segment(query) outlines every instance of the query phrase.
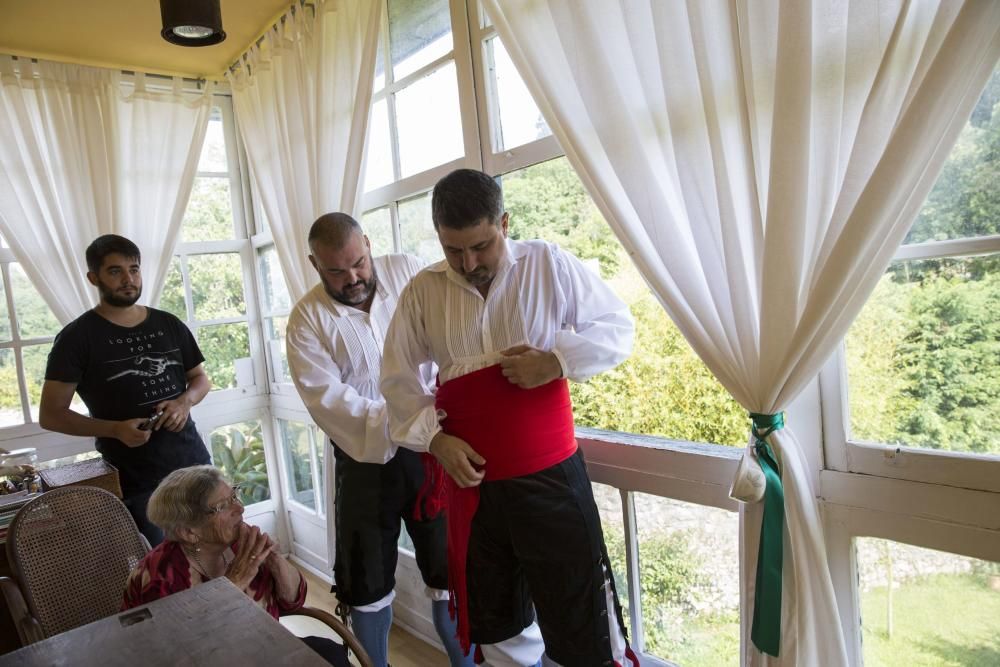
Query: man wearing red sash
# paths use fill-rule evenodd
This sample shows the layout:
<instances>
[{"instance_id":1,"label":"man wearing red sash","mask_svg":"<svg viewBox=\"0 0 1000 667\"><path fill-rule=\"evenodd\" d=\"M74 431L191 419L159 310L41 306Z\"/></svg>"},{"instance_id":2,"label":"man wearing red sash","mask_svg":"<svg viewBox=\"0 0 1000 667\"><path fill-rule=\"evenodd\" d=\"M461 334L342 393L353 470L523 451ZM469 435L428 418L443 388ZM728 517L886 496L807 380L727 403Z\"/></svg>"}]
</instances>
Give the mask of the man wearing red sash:
<instances>
[{"instance_id":1,"label":"man wearing red sash","mask_svg":"<svg viewBox=\"0 0 1000 667\"><path fill-rule=\"evenodd\" d=\"M497 183L483 172L461 169L438 181L432 196L432 216L446 259L421 271L403 291L385 342L381 386L387 404L392 440L412 449L430 453L448 474L441 476L448 521L449 582L463 646L478 642L489 665L532 665L544 652L549 661L568 666L639 664L626 643L598 514L584 463L576 444L567 379L581 381L621 363L631 352L634 327L626 305L589 269L576 258L548 242L507 240L508 219ZM438 392L431 394L419 380L419 367L430 360L439 367ZM529 641L536 611L542 641Z\"/></svg>"}]
</instances>

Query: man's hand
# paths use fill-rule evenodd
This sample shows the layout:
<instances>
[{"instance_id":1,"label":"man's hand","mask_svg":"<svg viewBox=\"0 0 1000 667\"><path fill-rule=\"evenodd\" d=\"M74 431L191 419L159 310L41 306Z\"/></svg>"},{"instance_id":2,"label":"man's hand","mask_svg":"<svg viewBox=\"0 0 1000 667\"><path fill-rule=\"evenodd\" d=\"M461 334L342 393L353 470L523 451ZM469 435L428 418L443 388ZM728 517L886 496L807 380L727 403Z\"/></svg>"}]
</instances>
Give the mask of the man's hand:
<instances>
[{"instance_id":1,"label":"man's hand","mask_svg":"<svg viewBox=\"0 0 1000 667\"><path fill-rule=\"evenodd\" d=\"M548 383L560 377L562 373L562 369L558 359L554 353L543 351L527 345L517 345L501 352L504 357L500 363L503 375L513 384L524 389L531 389Z\"/></svg>"},{"instance_id":2,"label":"man's hand","mask_svg":"<svg viewBox=\"0 0 1000 667\"><path fill-rule=\"evenodd\" d=\"M482 466L487 462L467 443L462 439L440 432L435 435L430 444L429 449L430 453L434 455L448 474L455 480L459 487L465 488L479 485L484 477L485 473L476 469L474 465Z\"/></svg>"},{"instance_id":3,"label":"man's hand","mask_svg":"<svg viewBox=\"0 0 1000 667\"><path fill-rule=\"evenodd\" d=\"M114 428L114 437L129 447L138 447L146 444L151 436L150 430L143 430L139 427L148 420L144 418L137 418L116 422Z\"/></svg>"},{"instance_id":4,"label":"man's hand","mask_svg":"<svg viewBox=\"0 0 1000 667\"><path fill-rule=\"evenodd\" d=\"M164 428L175 433L181 431L186 424L192 404L186 393L182 393L181 395L174 399L161 402L156 405L156 411L162 411L162 415L153 426L153 430L158 430Z\"/></svg>"}]
</instances>

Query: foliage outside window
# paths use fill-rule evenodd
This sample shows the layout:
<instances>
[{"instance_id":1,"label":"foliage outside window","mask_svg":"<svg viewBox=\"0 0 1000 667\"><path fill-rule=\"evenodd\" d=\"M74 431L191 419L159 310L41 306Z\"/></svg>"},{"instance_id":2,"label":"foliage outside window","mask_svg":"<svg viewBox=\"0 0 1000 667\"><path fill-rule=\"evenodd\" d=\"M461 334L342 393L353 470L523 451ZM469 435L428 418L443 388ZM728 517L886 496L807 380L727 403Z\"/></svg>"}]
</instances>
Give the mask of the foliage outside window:
<instances>
[{"instance_id":1,"label":"foliage outside window","mask_svg":"<svg viewBox=\"0 0 1000 667\"><path fill-rule=\"evenodd\" d=\"M200 158L199 169L182 224L182 241L169 268L158 307L175 315L187 324L194 334L205 357L204 365L214 391L233 388L252 379L241 368L251 373L249 320L244 275L244 259L240 251L248 243L237 230L230 187L232 176L229 169L222 116L216 107L211 118Z\"/></svg>"},{"instance_id":2,"label":"foliage outside window","mask_svg":"<svg viewBox=\"0 0 1000 667\"><path fill-rule=\"evenodd\" d=\"M626 362L583 383L570 385L577 425L601 429L728 445L745 445L747 430L745 413L701 362L648 289L565 158L559 158L502 176L504 206L510 217L509 232L512 239L541 238L558 244L584 261L595 260L602 275L629 306L637 324L634 352Z\"/></svg>"},{"instance_id":3,"label":"foliage outside window","mask_svg":"<svg viewBox=\"0 0 1000 667\"><path fill-rule=\"evenodd\" d=\"M240 484L240 500L246 506L271 498L260 420L251 420L217 428L210 434L209 439L214 465L219 468L232 485Z\"/></svg>"},{"instance_id":4,"label":"foliage outside window","mask_svg":"<svg viewBox=\"0 0 1000 667\"><path fill-rule=\"evenodd\" d=\"M37 421L44 374L51 342L61 327L49 308L7 249L1 249L0 264L3 268L0 278L0 428L16 426ZM71 408L86 414L86 409L75 394Z\"/></svg>"},{"instance_id":5,"label":"foliage outside window","mask_svg":"<svg viewBox=\"0 0 1000 667\"><path fill-rule=\"evenodd\" d=\"M925 243L921 259L893 261L846 338L850 394L851 431L855 439L959 452L1000 455L1000 240L989 240L1000 231L1000 86L1000 70L996 70L909 234L907 243ZM935 257L934 242L985 237L977 246L992 253L971 256Z\"/></svg>"},{"instance_id":6,"label":"foliage outside window","mask_svg":"<svg viewBox=\"0 0 1000 667\"><path fill-rule=\"evenodd\" d=\"M958 665L987 667L1000 664L1000 635L997 624L1000 613L1000 563L969 558L877 538L856 538L855 543L861 599L862 645L865 666L922 665Z\"/></svg>"}]
</instances>

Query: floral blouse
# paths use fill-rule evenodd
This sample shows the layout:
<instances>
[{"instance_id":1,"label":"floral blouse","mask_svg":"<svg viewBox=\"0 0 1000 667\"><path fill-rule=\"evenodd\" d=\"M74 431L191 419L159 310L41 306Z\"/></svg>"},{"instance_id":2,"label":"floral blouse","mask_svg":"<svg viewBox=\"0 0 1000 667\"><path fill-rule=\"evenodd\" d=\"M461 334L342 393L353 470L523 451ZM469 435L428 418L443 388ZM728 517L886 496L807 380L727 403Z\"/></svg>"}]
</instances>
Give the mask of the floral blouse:
<instances>
[{"instance_id":1,"label":"floral blouse","mask_svg":"<svg viewBox=\"0 0 1000 667\"><path fill-rule=\"evenodd\" d=\"M130 573L126 585L121 609L125 610L152 602L163 597L185 590L206 581L199 571L191 567L180 545L173 541L164 541L145 556ZM247 589L248 595L274 618L278 618L280 613L293 611L303 606L306 598L306 581L301 577L297 595L294 601L287 602L280 599L277 592L275 579L266 565L262 565Z\"/></svg>"}]
</instances>

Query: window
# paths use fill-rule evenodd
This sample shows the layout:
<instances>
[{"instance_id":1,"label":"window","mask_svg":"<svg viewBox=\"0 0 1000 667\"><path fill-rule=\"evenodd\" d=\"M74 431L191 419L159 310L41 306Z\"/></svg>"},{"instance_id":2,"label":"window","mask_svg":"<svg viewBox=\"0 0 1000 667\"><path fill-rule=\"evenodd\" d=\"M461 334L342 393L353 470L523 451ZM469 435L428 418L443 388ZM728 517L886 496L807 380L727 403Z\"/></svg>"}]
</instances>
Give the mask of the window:
<instances>
[{"instance_id":1,"label":"window","mask_svg":"<svg viewBox=\"0 0 1000 667\"><path fill-rule=\"evenodd\" d=\"M1000 205L994 181L1000 158L1000 69L995 71L904 242L847 335L844 347L821 374L825 469L819 474L826 515L829 559L840 601L856 624L845 628L855 659L870 664L991 664L1000 659L1000 645L996 645L996 592L990 588L998 566L994 535L997 498L1000 489L1000 424L995 417L1000 405L1000 321L996 316L1000 290Z\"/></svg>"},{"instance_id":2,"label":"window","mask_svg":"<svg viewBox=\"0 0 1000 667\"><path fill-rule=\"evenodd\" d=\"M287 419L278 419L287 493L287 498L319 514L323 514L323 451L326 445L326 439L315 426L303 422Z\"/></svg>"},{"instance_id":3,"label":"window","mask_svg":"<svg viewBox=\"0 0 1000 667\"><path fill-rule=\"evenodd\" d=\"M290 381L287 357L285 347L285 331L292 304L273 243L257 249L258 272L262 295L262 313L268 349L269 370L272 378L277 382Z\"/></svg>"},{"instance_id":4,"label":"window","mask_svg":"<svg viewBox=\"0 0 1000 667\"><path fill-rule=\"evenodd\" d=\"M1000 490L1000 398L1000 201L995 184L1000 162L1000 68L993 75L900 250L847 336L845 357L848 388L847 468L852 471L954 484L970 488Z\"/></svg>"},{"instance_id":5,"label":"window","mask_svg":"<svg viewBox=\"0 0 1000 667\"><path fill-rule=\"evenodd\" d=\"M262 429L261 420L250 420L217 428L211 432L208 439L214 463L222 472L232 485L240 484L240 501L246 506L270 499L271 495Z\"/></svg>"},{"instance_id":6,"label":"window","mask_svg":"<svg viewBox=\"0 0 1000 667\"><path fill-rule=\"evenodd\" d=\"M375 81L365 178L366 190L371 191L426 171L455 163L464 157L466 140L463 130L462 109L458 79L462 76L455 55L455 37L452 30L455 8L450 8L448 0L387 0Z\"/></svg>"},{"instance_id":7,"label":"window","mask_svg":"<svg viewBox=\"0 0 1000 667\"><path fill-rule=\"evenodd\" d=\"M182 224L180 244L168 271L159 306L183 320L194 334L205 357L205 369L212 382L213 391L236 389L248 390L258 384L257 371L250 352L257 336L250 323L255 305L252 290L250 249L242 213L242 186L237 165L234 135L222 107L215 107L211 116L195 182Z\"/></svg>"},{"instance_id":8,"label":"window","mask_svg":"<svg viewBox=\"0 0 1000 667\"><path fill-rule=\"evenodd\" d=\"M1000 643L996 621L1000 616L1000 563L959 556L883 539L859 538L855 540L861 598L862 643L865 665L901 665L934 664L979 665L1000 664Z\"/></svg>"},{"instance_id":9,"label":"window","mask_svg":"<svg viewBox=\"0 0 1000 667\"><path fill-rule=\"evenodd\" d=\"M4 244L0 249L0 387L0 428L18 426L37 422L41 392L48 355L52 341L62 327L32 284L10 250ZM75 395L72 408L85 413L86 409Z\"/></svg>"},{"instance_id":10,"label":"window","mask_svg":"<svg viewBox=\"0 0 1000 667\"><path fill-rule=\"evenodd\" d=\"M599 429L729 445L744 445L747 439L746 415L695 354L645 284L564 156L502 175L501 180L505 208L509 215L509 234L512 239L542 238L556 243L593 267L630 307L636 323L636 340L633 354L625 363L584 383L570 385L577 425Z\"/></svg>"}]
</instances>

